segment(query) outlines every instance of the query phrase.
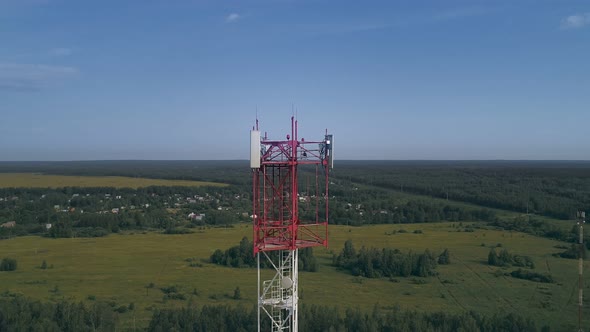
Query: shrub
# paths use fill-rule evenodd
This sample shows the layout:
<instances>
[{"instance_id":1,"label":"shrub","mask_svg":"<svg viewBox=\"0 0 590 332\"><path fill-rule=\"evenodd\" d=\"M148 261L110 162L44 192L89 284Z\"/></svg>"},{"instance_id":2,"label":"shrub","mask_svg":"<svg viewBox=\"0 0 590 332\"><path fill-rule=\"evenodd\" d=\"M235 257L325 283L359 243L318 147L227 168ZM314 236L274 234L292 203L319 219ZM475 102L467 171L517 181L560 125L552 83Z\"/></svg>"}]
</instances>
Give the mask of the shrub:
<instances>
[{"instance_id":1,"label":"shrub","mask_svg":"<svg viewBox=\"0 0 590 332\"><path fill-rule=\"evenodd\" d=\"M1 261L0 266L0 271L13 271L17 269L17 263L16 259L10 258L5 258Z\"/></svg>"},{"instance_id":2,"label":"shrub","mask_svg":"<svg viewBox=\"0 0 590 332\"><path fill-rule=\"evenodd\" d=\"M242 299L241 298L241 292L239 287L236 287L234 291L233 299L236 300Z\"/></svg>"},{"instance_id":3,"label":"shrub","mask_svg":"<svg viewBox=\"0 0 590 332\"><path fill-rule=\"evenodd\" d=\"M553 278L549 275L518 269L510 273L511 276L515 278L523 279L542 283L552 283L554 282Z\"/></svg>"},{"instance_id":4,"label":"shrub","mask_svg":"<svg viewBox=\"0 0 590 332\"><path fill-rule=\"evenodd\" d=\"M170 228L166 228L166 230L162 233L167 234L173 235L180 234L187 234L194 233L190 230L185 228L181 228L169 227Z\"/></svg>"},{"instance_id":5,"label":"shrub","mask_svg":"<svg viewBox=\"0 0 590 332\"><path fill-rule=\"evenodd\" d=\"M81 228L76 228L74 229L74 233L76 237L86 237L90 238L97 237L102 237L107 236L110 232L105 229L101 227L79 227Z\"/></svg>"},{"instance_id":6,"label":"shrub","mask_svg":"<svg viewBox=\"0 0 590 332\"><path fill-rule=\"evenodd\" d=\"M446 249L439 255L438 260L438 264L443 265L447 265L451 263L449 250L447 249Z\"/></svg>"},{"instance_id":7,"label":"shrub","mask_svg":"<svg viewBox=\"0 0 590 332\"><path fill-rule=\"evenodd\" d=\"M115 309L116 312L120 313L124 313L128 311L128 307L124 305L122 305Z\"/></svg>"},{"instance_id":8,"label":"shrub","mask_svg":"<svg viewBox=\"0 0 590 332\"><path fill-rule=\"evenodd\" d=\"M534 269L535 265L531 258L527 256L514 255L509 253L506 249L501 250L498 255L493 247L488 254L488 264L490 265L503 267L512 266L524 267Z\"/></svg>"},{"instance_id":9,"label":"shrub","mask_svg":"<svg viewBox=\"0 0 590 332\"><path fill-rule=\"evenodd\" d=\"M186 300L186 296L184 294L180 293L171 293L163 295L163 299L164 301L169 300Z\"/></svg>"},{"instance_id":10,"label":"shrub","mask_svg":"<svg viewBox=\"0 0 590 332\"><path fill-rule=\"evenodd\" d=\"M580 251L581 251L582 257L582 258L586 259L586 248L583 248L580 250L580 245L578 244L570 244L572 245L568 248L566 247L567 251L566 249L564 252L558 254L554 254L554 256L557 256L562 258L575 259L579 259L580 257Z\"/></svg>"},{"instance_id":11,"label":"shrub","mask_svg":"<svg viewBox=\"0 0 590 332\"><path fill-rule=\"evenodd\" d=\"M162 287L161 290L162 292L166 294L177 293L178 291L177 286L173 285L173 286L166 287Z\"/></svg>"}]
</instances>

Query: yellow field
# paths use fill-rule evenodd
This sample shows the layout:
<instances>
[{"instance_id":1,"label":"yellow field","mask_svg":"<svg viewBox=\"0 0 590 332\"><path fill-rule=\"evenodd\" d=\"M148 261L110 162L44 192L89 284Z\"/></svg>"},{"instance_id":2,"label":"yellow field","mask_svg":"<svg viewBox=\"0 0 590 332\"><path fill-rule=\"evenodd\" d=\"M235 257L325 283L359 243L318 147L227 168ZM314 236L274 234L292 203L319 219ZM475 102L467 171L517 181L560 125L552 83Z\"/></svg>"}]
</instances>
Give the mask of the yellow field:
<instances>
[{"instance_id":1,"label":"yellow field","mask_svg":"<svg viewBox=\"0 0 590 332\"><path fill-rule=\"evenodd\" d=\"M516 232L487 230L477 230L473 232L458 232L452 223L385 225L358 227L330 226L330 249L318 248L314 250L321 266L318 273L300 272L301 303L336 306L342 308L355 306L369 311L376 303L385 308L401 307L414 310L459 312L473 310L486 314L517 312L544 324L549 323L560 330L577 322L577 261L553 257L552 253L561 251L553 246L564 243ZM130 327L134 321L139 326L146 327L154 308L186 305L190 299L198 305L221 303L241 304L249 308L256 303L256 270L231 268L212 265L206 262L215 249L225 249L238 244L242 236L251 237L251 225L243 224L234 228L215 228L184 235L166 235L157 233L137 234L112 234L103 238L54 239L29 236L0 241L0 257L15 257L18 262L17 272L0 272L0 292L10 291L46 301L64 299L87 302L89 296L95 296L97 301L113 301L120 305L135 303L136 310L121 315L122 327ZM347 239L352 239L357 249L364 245L368 246L398 248L404 251L422 252L427 248L436 253L447 247L451 253L451 265L438 266L439 276L426 278L424 284L416 282L416 278L399 278L395 283L386 278L374 279L356 278L331 266L332 253L338 253ZM487 255L491 247L500 243L512 253L531 256L536 264L535 271L552 274L557 283L543 284L493 274L498 268L487 265ZM163 292L158 288L177 285L187 297L187 301L163 301ZM242 300L236 300L230 298L236 286L241 288ZM187 258L195 258L203 267L190 267ZM39 268L43 260L53 267L45 270ZM156 286L147 292L145 286L153 282ZM402 228L408 232L387 235ZM424 234L413 234L416 229L422 230ZM515 270L507 267L506 272Z\"/></svg>"},{"instance_id":2,"label":"yellow field","mask_svg":"<svg viewBox=\"0 0 590 332\"><path fill-rule=\"evenodd\" d=\"M116 176L73 176L51 175L46 175L34 173L0 173L0 188L15 187L55 188L68 187L104 187L127 188L135 188L151 186L227 186L227 184L210 182L179 180L170 180L126 177Z\"/></svg>"}]
</instances>

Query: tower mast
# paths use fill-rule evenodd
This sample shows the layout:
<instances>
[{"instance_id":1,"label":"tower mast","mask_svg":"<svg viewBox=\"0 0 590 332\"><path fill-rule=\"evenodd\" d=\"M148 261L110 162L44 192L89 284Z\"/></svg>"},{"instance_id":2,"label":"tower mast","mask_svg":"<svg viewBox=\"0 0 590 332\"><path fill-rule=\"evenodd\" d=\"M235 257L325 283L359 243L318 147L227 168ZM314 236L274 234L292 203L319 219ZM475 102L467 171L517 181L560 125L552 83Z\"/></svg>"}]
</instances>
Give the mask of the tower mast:
<instances>
[{"instance_id":1,"label":"tower mast","mask_svg":"<svg viewBox=\"0 0 590 332\"><path fill-rule=\"evenodd\" d=\"M253 233L254 253L257 257L258 301L258 332L264 319L270 320L271 331L298 331L298 257L300 248L320 246L327 247L329 169L333 166L333 136L326 134L323 141L306 141L298 136L298 123L292 116L291 121L291 133L286 136L286 140L269 140L266 135L262 138L257 123L251 132L250 166L252 170L253 190ZM299 165L303 168L303 172L315 172L316 192L299 193ZM310 208L299 208L299 200L311 202Z\"/></svg>"}]
</instances>

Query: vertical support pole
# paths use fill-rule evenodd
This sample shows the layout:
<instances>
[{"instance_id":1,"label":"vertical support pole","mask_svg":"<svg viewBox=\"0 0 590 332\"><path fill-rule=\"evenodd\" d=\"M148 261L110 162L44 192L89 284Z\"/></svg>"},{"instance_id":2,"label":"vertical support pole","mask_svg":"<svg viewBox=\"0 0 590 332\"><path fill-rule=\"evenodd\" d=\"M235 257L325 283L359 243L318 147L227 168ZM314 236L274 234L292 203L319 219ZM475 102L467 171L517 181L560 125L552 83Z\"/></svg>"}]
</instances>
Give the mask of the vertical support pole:
<instances>
[{"instance_id":1,"label":"vertical support pole","mask_svg":"<svg viewBox=\"0 0 590 332\"><path fill-rule=\"evenodd\" d=\"M260 332L261 326L261 320L260 322L261 314L261 303L260 284L261 280L260 279L260 252L256 253L257 259L257 308L257 322L258 330L256 331Z\"/></svg>"},{"instance_id":2,"label":"vertical support pole","mask_svg":"<svg viewBox=\"0 0 590 332\"><path fill-rule=\"evenodd\" d=\"M577 214L578 221L577 223L579 227L579 265L579 292L578 315L578 319L579 331L583 331L582 326L582 320L583 298L583 264L584 254L585 250L583 240L583 225L585 222L585 211L578 211Z\"/></svg>"},{"instance_id":3,"label":"vertical support pole","mask_svg":"<svg viewBox=\"0 0 590 332\"><path fill-rule=\"evenodd\" d=\"M292 332L298 332L298 249L295 249L293 253L292 266L291 270L292 272L293 287L292 292Z\"/></svg>"}]
</instances>

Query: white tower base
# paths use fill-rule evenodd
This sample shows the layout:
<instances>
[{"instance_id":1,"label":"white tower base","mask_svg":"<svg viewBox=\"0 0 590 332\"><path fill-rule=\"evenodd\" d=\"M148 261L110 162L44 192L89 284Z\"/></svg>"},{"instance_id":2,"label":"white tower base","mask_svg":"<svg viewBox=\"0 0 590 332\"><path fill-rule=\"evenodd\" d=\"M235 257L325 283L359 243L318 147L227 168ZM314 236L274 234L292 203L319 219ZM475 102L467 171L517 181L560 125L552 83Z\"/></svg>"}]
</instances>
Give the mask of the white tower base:
<instances>
[{"instance_id":1,"label":"white tower base","mask_svg":"<svg viewBox=\"0 0 590 332\"><path fill-rule=\"evenodd\" d=\"M297 312L298 304L298 249L294 250L282 250L270 252L262 252L257 253L258 296L258 331L260 332L262 320L264 316L268 317L270 320L272 332L284 332L282 331L294 332L298 332L298 316ZM261 255L264 262L273 267L271 271L275 274L271 279L265 280L261 279ZM271 272L266 267L262 272Z\"/></svg>"}]
</instances>

